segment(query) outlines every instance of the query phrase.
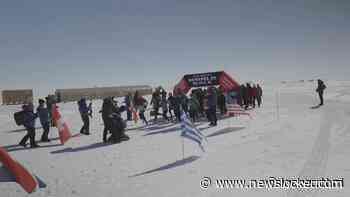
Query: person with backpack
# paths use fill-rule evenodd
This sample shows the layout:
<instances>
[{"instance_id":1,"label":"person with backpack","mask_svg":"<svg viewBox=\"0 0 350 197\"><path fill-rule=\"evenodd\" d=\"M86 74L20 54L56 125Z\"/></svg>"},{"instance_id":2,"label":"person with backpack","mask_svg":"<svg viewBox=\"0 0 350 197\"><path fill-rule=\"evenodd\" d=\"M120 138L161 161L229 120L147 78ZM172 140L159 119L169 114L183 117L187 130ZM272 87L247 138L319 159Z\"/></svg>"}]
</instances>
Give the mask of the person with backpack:
<instances>
[{"instance_id":1,"label":"person with backpack","mask_svg":"<svg viewBox=\"0 0 350 197\"><path fill-rule=\"evenodd\" d=\"M89 126L90 128L90 122L89 118L90 110L88 106L87 105L86 100L85 98L81 98L78 102L79 110L83 123L83 125L80 131L81 134L90 135Z\"/></svg>"},{"instance_id":2,"label":"person with backpack","mask_svg":"<svg viewBox=\"0 0 350 197\"><path fill-rule=\"evenodd\" d=\"M20 145L24 147L26 147L28 139L30 140L30 147L33 148L39 147L39 146L35 141L35 121L38 116L37 114L33 112L34 108L33 110L34 107L32 103L28 103L30 104L24 105L22 107L24 113L23 116L23 125L26 129L27 130L27 134L23 137L19 144Z\"/></svg>"},{"instance_id":3,"label":"person with backpack","mask_svg":"<svg viewBox=\"0 0 350 197\"><path fill-rule=\"evenodd\" d=\"M318 86L316 90L316 92L317 92L319 96L320 102L319 106L322 106L324 103L323 95L324 91L326 88L326 86L322 80L318 79Z\"/></svg>"},{"instance_id":4,"label":"person with backpack","mask_svg":"<svg viewBox=\"0 0 350 197\"><path fill-rule=\"evenodd\" d=\"M50 142L49 138L48 137L49 132L50 128L50 125L49 112L47 108L47 107L44 106L45 102L45 100L41 99L39 99L39 106L37 108L37 113L40 120L40 122L44 131L42 134L41 141L44 142Z\"/></svg>"}]
</instances>

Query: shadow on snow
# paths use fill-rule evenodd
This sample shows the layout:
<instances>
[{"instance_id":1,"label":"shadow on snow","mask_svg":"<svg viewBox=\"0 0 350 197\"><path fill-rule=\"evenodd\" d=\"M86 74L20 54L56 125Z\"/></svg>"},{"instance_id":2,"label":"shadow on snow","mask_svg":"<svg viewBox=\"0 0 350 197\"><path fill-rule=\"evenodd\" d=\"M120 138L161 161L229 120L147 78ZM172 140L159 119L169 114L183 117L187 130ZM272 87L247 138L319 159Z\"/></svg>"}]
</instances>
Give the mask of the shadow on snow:
<instances>
[{"instance_id":1,"label":"shadow on snow","mask_svg":"<svg viewBox=\"0 0 350 197\"><path fill-rule=\"evenodd\" d=\"M70 148L65 148L60 150L52 151L51 154L70 153L68 152L78 152L85 151L93 149L100 148L112 145L116 145L115 144L109 143L98 142L100 143L96 143L80 147L74 148L68 147Z\"/></svg>"},{"instance_id":2,"label":"shadow on snow","mask_svg":"<svg viewBox=\"0 0 350 197\"><path fill-rule=\"evenodd\" d=\"M222 129L215 132L211 134L206 136L208 138L217 136L230 133L233 132L235 132L243 129L246 127L229 127Z\"/></svg>"},{"instance_id":3,"label":"shadow on snow","mask_svg":"<svg viewBox=\"0 0 350 197\"><path fill-rule=\"evenodd\" d=\"M178 167L191 163L199 159L201 157L197 156L192 156L179 160L175 162L165 165L155 169L150 170L140 173L130 176L128 177L131 178L141 176L153 173L162 171L167 170Z\"/></svg>"},{"instance_id":4,"label":"shadow on snow","mask_svg":"<svg viewBox=\"0 0 350 197\"><path fill-rule=\"evenodd\" d=\"M24 147L19 145L14 145L4 146L3 149L4 147L7 151L8 152L12 152L24 150L32 150L44 148L48 148L52 147L63 146L62 144L51 144L47 145L40 145L40 147L33 148L29 148L29 145L26 146L28 147Z\"/></svg>"}]
</instances>

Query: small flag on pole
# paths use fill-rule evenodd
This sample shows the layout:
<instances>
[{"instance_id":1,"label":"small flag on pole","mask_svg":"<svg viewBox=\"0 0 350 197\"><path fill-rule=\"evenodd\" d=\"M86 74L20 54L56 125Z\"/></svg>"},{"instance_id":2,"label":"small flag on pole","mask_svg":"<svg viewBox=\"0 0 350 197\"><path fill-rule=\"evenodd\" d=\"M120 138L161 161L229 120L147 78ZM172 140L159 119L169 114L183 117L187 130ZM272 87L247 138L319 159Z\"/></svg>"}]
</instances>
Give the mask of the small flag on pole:
<instances>
[{"instance_id":1,"label":"small flag on pole","mask_svg":"<svg viewBox=\"0 0 350 197\"><path fill-rule=\"evenodd\" d=\"M181 119L181 125L182 131L181 136L185 138L189 139L197 143L203 152L205 152L202 142L207 139L205 137L195 126L188 118L186 114L187 113L182 112Z\"/></svg>"},{"instance_id":2,"label":"small flag on pole","mask_svg":"<svg viewBox=\"0 0 350 197\"><path fill-rule=\"evenodd\" d=\"M72 136L69 129L67 124L66 123L63 119L59 111L58 110L58 105L57 107L55 103L53 106L53 119L55 124L58 129L59 133L59 137L61 142L61 144L65 144L71 137Z\"/></svg>"}]
</instances>

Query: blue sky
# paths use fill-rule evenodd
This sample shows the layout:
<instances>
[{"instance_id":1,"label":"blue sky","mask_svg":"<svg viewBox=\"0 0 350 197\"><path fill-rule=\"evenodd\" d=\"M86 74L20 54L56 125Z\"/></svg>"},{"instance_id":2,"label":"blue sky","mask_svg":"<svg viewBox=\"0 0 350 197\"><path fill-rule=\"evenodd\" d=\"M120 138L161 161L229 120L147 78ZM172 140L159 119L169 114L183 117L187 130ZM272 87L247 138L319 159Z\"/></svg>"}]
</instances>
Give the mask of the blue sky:
<instances>
[{"instance_id":1,"label":"blue sky","mask_svg":"<svg viewBox=\"0 0 350 197\"><path fill-rule=\"evenodd\" d=\"M56 88L143 84L158 85L156 84L173 85L185 74L189 73L224 70L238 77L240 81L255 80L283 80L306 79L318 77L330 79L348 79L350 72L349 58L350 44L350 0L307 0L173 0L100 0L62 0L58 1L36 0L2 0L0 8L0 79L1 89L35 87L39 93L44 95Z\"/></svg>"}]
</instances>

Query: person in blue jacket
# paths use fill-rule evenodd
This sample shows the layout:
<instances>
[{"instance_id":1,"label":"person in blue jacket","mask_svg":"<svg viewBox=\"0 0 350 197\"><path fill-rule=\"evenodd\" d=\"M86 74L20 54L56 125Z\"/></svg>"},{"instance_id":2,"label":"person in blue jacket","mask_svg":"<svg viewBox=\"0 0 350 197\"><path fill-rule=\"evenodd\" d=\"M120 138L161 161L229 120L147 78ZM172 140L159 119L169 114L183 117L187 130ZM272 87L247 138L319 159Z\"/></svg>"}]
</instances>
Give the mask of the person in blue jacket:
<instances>
[{"instance_id":1,"label":"person in blue jacket","mask_svg":"<svg viewBox=\"0 0 350 197\"><path fill-rule=\"evenodd\" d=\"M83 125L80 131L81 134L89 135L90 134L89 127L89 115L91 110L87 105L86 100L85 98L81 98L78 102L79 110L83 123Z\"/></svg>"},{"instance_id":2,"label":"person in blue jacket","mask_svg":"<svg viewBox=\"0 0 350 197\"><path fill-rule=\"evenodd\" d=\"M40 120L40 122L44 131L42 135L41 140L43 142L50 142L49 138L48 137L49 132L50 128L50 124L49 113L48 108L47 108L44 106L45 102L43 99L39 99L39 106L37 108L37 114Z\"/></svg>"},{"instance_id":3,"label":"person in blue jacket","mask_svg":"<svg viewBox=\"0 0 350 197\"><path fill-rule=\"evenodd\" d=\"M27 133L22 139L19 144L20 145L24 147L26 147L28 139L30 139L30 147L33 148L39 147L40 146L36 144L35 139L35 121L38 116L37 114L33 112L33 108L34 108L32 103L29 104L21 106L24 112L24 120L23 124L27 131Z\"/></svg>"}]
</instances>

